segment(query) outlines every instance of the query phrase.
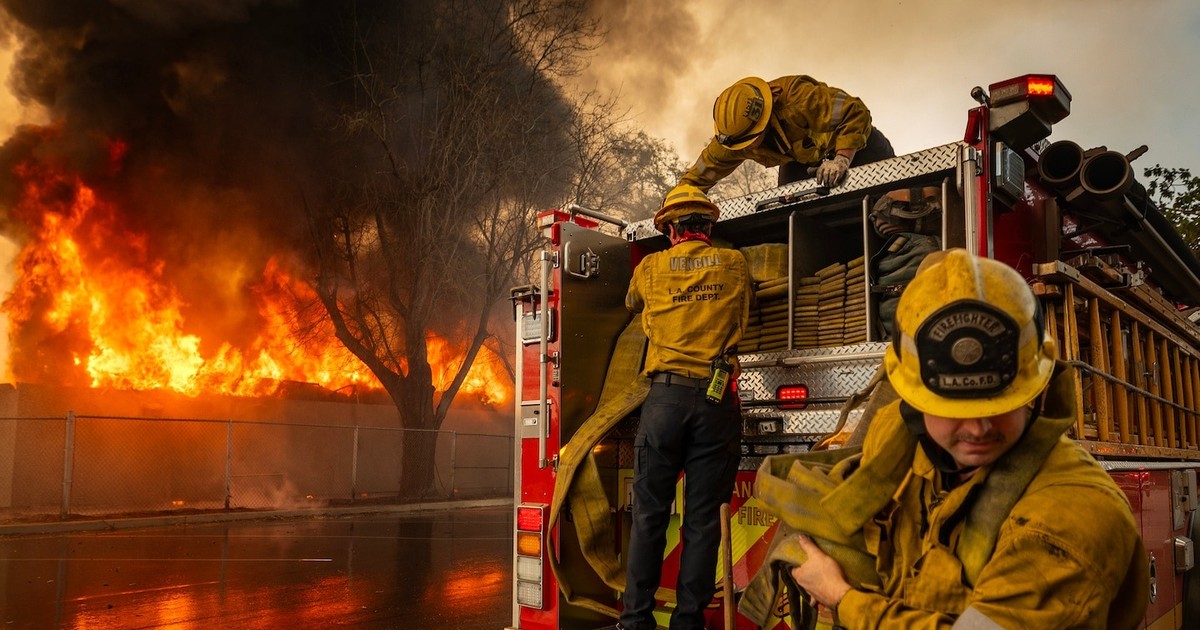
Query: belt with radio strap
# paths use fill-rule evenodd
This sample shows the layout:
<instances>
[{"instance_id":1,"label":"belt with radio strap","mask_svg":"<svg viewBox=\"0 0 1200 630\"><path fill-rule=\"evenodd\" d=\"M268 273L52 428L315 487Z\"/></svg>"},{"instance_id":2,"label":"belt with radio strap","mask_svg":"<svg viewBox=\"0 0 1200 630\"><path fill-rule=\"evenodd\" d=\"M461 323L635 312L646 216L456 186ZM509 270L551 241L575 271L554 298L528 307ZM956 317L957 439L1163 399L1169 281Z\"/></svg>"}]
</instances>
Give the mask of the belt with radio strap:
<instances>
[{"instance_id":1,"label":"belt with radio strap","mask_svg":"<svg viewBox=\"0 0 1200 630\"><path fill-rule=\"evenodd\" d=\"M707 387L709 382L705 380L697 378L683 376L669 372L657 372L650 377L652 383L680 386L696 389L702 389Z\"/></svg>"}]
</instances>

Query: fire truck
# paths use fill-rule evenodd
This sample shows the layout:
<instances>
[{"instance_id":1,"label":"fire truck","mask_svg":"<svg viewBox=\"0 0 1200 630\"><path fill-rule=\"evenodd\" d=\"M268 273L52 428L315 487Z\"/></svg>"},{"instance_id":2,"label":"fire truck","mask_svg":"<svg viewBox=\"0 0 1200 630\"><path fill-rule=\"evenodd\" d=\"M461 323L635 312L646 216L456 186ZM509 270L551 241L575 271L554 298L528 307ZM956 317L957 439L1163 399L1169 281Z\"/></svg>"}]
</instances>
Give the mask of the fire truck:
<instances>
[{"instance_id":1,"label":"fire truck","mask_svg":"<svg viewBox=\"0 0 1200 630\"><path fill-rule=\"evenodd\" d=\"M729 628L725 609L760 567L778 522L754 499L755 472L765 456L832 447L855 426L867 420L861 401L868 394L888 344L886 306L904 286L889 281L882 262L896 239L882 236L872 216L880 197L894 191L931 191L941 214L927 233L941 249L959 247L1008 263L1026 277L1042 304L1047 333L1055 338L1060 357L1077 368L1079 415L1070 434L1106 468L1130 500L1148 552L1150 601L1145 628L1200 628L1200 571L1195 567L1197 472L1200 468L1200 331L1188 307L1200 306L1200 263L1138 183L1130 162L1146 148L1126 152L1050 139L1053 126L1069 114L1070 94L1054 75L1028 75L974 89L963 140L852 168L843 184L830 189L802 181L723 201L713 238L752 254L760 250L782 270L770 311L788 314L738 347L742 371L735 387L743 409L742 461L730 510L707 627ZM649 220L632 223L570 205L538 217L550 245L539 255L540 282L512 290L517 342L513 604L511 630L589 629L612 624L621 599L614 582L630 526L633 443L637 420L637 362L627 358L642 340L623 303L631 274L641 257L670 246ZM687 507L678 493L663 563L663 585L671 588L678 565L678 517ZM788 628L787 601L780 601L776 628ZM665 627L671 603L663 601L656 614ZM729 615L735 628L754 628L745 617ZM821 287L816 301L806 288Z\"/></svg>"}]
</instances>

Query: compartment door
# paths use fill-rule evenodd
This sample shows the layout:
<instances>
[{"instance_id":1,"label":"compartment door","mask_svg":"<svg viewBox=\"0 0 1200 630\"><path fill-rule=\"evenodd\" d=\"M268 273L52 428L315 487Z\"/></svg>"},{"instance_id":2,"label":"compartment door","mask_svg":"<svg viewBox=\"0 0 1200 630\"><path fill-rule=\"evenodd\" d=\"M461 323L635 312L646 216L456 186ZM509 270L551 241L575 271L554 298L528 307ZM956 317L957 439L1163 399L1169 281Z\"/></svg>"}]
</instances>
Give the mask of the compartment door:
<instances>
[{"instance_id":1,"label":"compartment door","mask_svg":"<svg viewBox=\"0 0 1200 630\"><path fill-rule=\"evenodd\" d=\"M560 267L558 271L560 294L560 328L561 350L558 381L561 385L560 436L564 444L594 410L601 391L610 356L620 333L624 330L632 316L623 305L632 273L631 245L623 239L565 222L561 226Z\"/></svg>"}]
</instances>

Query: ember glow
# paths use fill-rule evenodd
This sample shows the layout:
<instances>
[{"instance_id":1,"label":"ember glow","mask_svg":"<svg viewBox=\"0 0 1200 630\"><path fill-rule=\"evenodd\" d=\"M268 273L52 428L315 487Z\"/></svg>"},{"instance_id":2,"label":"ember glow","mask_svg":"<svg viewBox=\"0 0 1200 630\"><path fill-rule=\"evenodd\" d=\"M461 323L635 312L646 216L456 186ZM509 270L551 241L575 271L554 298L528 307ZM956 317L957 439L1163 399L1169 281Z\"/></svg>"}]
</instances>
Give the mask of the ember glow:
<instances>
[{"instance_id":1,"label":"ember glow","mask_svg":"<svg viewBox=\"0 0 1200 630\"><path fill-rule=\"evenodd\" d=\"M379 389L378 380L337 340L327 319L301 320L296 305L317 303L312 289L285 264L285 257L270 256L265 267L248 278L241 321L253 324L253 334L240 333L240 343L214 337L202 323L187 320L189 302L163 273L171 262L153 254L149 235L122 223L120 211L77 176L41 163L23 162L14 173L24 187L10 215L27 233L14 264L14 287L2 306L11 323L10 370L17 381L136 390L171 390L187 394L265 395L275 392L284 381L315 383L331 390ZM501 362L485 346L460 391L490 404L504 403L512 394ZM465 349L435 335L429 339L429 354L439 392L449 384ZM109 157L116 169L127 148L122 142L108 142ZM230 277L241 277L242 261L230 261Z\"/></svg>"}]
</instances>

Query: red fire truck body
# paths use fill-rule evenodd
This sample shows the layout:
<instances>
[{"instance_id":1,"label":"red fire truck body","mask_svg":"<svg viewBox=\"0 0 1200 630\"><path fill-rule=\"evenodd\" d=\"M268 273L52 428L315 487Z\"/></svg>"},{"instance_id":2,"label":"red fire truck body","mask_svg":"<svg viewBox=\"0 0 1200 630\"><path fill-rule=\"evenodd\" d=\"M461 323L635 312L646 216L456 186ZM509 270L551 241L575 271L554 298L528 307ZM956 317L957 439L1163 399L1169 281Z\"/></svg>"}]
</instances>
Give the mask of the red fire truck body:
<instances>
[{"instance_id":1,"label":"red fire truck body","mask_svg":"<svg viewBox=\"0 0 1200 630\"><path fill-rule=\"evenodd\" d=\"M1054 76L1030 75L972 91L979 106L970 110L964 140L851 169L845 183L829 191L804 181L720 202L722 213L713 235L739 248L770 244L786 252L790 308L801 279L826 266L862 259L865 281L848 291L850 310L865 310L865 321L835 343L802 343L802 317L788 318L786 345L772 350L743 351L737 392L743 402L743 461L731 504L729 544L734 591L742 589L761 565L777 522L753 497L755 472L764 456L808 450L834 431L844 432L863 418L861 409L844 403L863 391L879 366L888 341L880 330L879 303L886 293L871 262L885 243L869 221L873 202L890 190L935 187L940 190L942 248L961 247L1014 265L1030 282L1043 303L1048 334L1055 336L1061 358L1078 367L1081 414L1071 434L1107 469L1130 500L1148 551L1150 603L1145 628L1200 628L1200 572L1195 566L1197 472L1200 462L1200 331L1179 305L1200 305L1200 264L1146 196L1124 154L1047 140L1053 125L1069 113L1069 94ZM591 629L615 622L605 611L619 609L619 594L604 578L603 557L618 557L627 542L636 411L599 433L589 430L605 391L609 362L630 319L623 300L633 268L643 256L669 246L649 220L629 225L576 206L543 217L550 246L541 255L541 283L513 290L517 340L516 477L512 630ZM570 506L564 486L584 454L592 458L602 492ZM679 494L664 560L663 585L672 588L678 565L678 514L687 509ZM725 628L721 588L709 614L709 628ZM788 628L786 602L781 602L776 628ZM671 607L665 602L657 613L664 627ZM595 545L594 531L612 532L609 538ZM748 619L737 617L735 628L753 628ZM845 309L837 317L863 321Z\"/></svg>"}]
</instances>

